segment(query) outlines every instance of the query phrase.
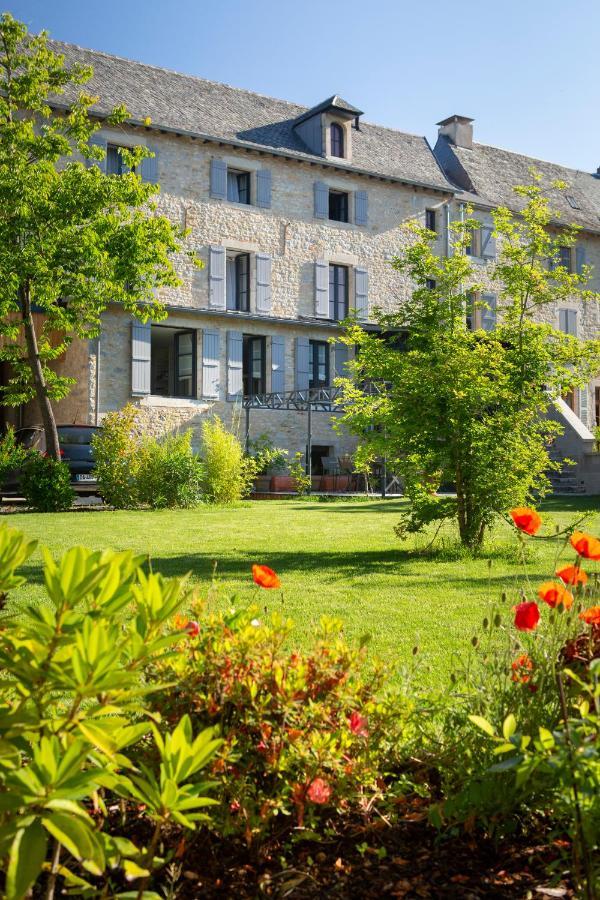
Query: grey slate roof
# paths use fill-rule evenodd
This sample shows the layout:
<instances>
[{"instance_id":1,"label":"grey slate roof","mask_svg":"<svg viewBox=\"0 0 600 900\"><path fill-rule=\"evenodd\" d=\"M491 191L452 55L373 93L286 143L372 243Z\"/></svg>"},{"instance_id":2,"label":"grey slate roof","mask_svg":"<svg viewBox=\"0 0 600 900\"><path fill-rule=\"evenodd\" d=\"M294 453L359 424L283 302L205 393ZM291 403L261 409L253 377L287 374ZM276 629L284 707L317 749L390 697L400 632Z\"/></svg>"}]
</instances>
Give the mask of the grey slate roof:
<instances>
[{"instance_id":1,"label":"grey slate roof","mask_svg":"<svg viewBox=\"0 0 600 900\"><path fill-rule=\"evenodd\" d=\"M309 108L215 82L53 40L48 43L55 52L63 53L68 64L78 63L93 66L95 76L84 88L101 98L94 112L102 115L121 102L126 105L134 121L142 121L149 116L153 126L231 141L257 149L264 148L303 159L325 161L312 153L293 128L296 119L307 112ZM336 167L360 170L390 178L451 191L450 185L441 170L425 137L412 135L361 121L360 130L353 130L352 163L336 162ZM62 104L72 98L66 92L57 102Z\"/></svg>"},{"instance_id":2,"label":"grey slate roof","mask_svg":"<svg viewBox=\"0 0 600 900\"><path fill-rule=\"evenodd\" d=\"M517 211L524 206L524 201L511 190L514 186L531 182L530 171L532 167L543 175L542 185L551 202L551 206L561 216L557 221L573 223L595 232L600 232L600 176L523 155L499 148L474 142L472 149L455 146L444 136L440 136L433 151L449 177L463 192L463 199L493 207L499 205L504 205ZM552 182L557 180L565 182L570 186L563 192L551 187ZM570 195L578 208L573 208L568 199Z\"/></svg>"}]
</instances>

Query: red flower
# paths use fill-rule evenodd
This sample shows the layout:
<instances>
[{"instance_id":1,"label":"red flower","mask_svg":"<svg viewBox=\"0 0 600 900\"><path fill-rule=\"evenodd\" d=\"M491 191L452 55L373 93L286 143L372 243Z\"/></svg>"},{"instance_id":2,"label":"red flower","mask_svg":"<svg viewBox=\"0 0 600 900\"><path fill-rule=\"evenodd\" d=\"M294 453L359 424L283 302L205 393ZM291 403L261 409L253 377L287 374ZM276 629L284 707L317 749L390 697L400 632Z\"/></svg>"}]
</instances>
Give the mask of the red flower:
<instances>
[{"instance_id":1,"label":"red flower","mask_svg":"<svg viewBox=\"0 0 600 900\"><path fill-rule=\"evenodd\" d=\"M510 511L510 514L516 527L520 530L530 535L535 535L541 526L541 519L538 513L533 509L526 507L519 507Z\"/></svg>"},{"instance_id":2,"label":"red flower","mask_svg":"<svg viewBox=\"0 0 600 900\"><path fill-rule=\"evenodd\" d=\"M514 608L515 614L514 624L517 629L523 631L533 631L537 626L540 619L540 614L538 606L535 602L528 602L526 601L519 604Z\"/></svg>"},{"instance_id":3,"label":"red flower","mask_svg":"<svg viewBox=\"0 0 600 900\"><path fill-rule=\"evenodd\" d=\"M281 584L280 580L276 573L269 567L262 565L254 564L252 567L252 574L254 582L259 586L268 589L275 588L279 588Z\"/></svg>"},{"instance_id":4,"label":"red flower","mask_svg":"<svg viewBox=\"0 0 600 900\"><path fill-rule=\"evenodd\" d=\"M177 630L184 631L190 636L195 637L199 634L200 630L199 622L187 619L187 617L177 614L174 618L174 625Z\"/></svg>"},{"instance_id":5,"label":"red flower","mask_svg":"<svg viewBox=\"0 0 600 900\"><path fill-rule=\"evenodd\" d=\"M513 672L511 678L513 682L528 683L531 678L531 673L534 667L534 664L530 657L526 654L522 654L510 665Z\"/></svg>"},{"instance_id":6,"label":"red flower","mask_svg":"<svg viewBox=\"0 0 600 900\"><path fill-rule=\"evenodd\" d=\"M307 791L307 796L310 801L317 804L324 804L328 802L332 794L332 790L329 784L321 777L316 777L310 784Z\"/></svg>"},{"instance_id":7,"label":"red flower","mask_svg":"<svg viewBox=\"0 0 600 900\"><path fill-rule=\"evenodd\" d=\"M600 625L600 605L596 605L585 610L580 613L579 618L587 624L594 625Z\"/></svg>"},{"instance_id":8,"label":"red flower","mask_svg":"<svg viewBox=\"0 0 600 900\"><path fill-rule=\"evenodd\" d=\"M368 722L367 717L362 715L357 711L353 711L350 715L348 719L349 728L352 733L358 736L366 737L368 734Z\"/></svg>"},{"instance_id":9,"label":"red flower","mask_svg":"<svg viewBox=\"0 0 600 900\"><path fill-rule=\"evenodd\" d=\"M600 540L586 533L576 531L571 535L570 542L579 556L593 560L600 560Z\"/></svg>"},{"instance_id":10,"label":"red flower","mask_svg":"<svg viewBox=\"0 0 600 900\"><path fill-rule=\"evenodd\" d=\"M560 583L550 581L542 584L538 590L539 597L553 609L562 603L567 610L571 608L573 601L573 595Z\"/></svg>"},{"instance_id":11,"label":"red flower","mask_svg":"<svg viewBox=\"0 0 600 900\"><path fill-rule=\"evenodd\" d=\"M565 584L569 585L586 584L588 580L587 574L577 566L570 564L556 570L556 574Z\"/></svg>"},{"instance_id":12,"label":"red flower","mask_svg":"<svg viewBox=\"0 0 600 900\"><path fill-rule=\"evenodd\" d=\"M229 807L231 814L235 814L239 812L241 808L241 806L238 800L232 800Z\"/></svg>"}]
</instances>

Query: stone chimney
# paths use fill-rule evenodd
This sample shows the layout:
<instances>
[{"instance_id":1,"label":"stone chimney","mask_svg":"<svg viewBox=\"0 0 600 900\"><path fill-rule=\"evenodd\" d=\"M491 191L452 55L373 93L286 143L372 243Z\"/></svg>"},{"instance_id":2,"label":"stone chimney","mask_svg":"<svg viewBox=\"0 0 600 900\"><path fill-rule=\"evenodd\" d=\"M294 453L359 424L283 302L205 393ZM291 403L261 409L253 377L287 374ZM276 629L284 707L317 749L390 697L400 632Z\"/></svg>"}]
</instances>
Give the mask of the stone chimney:
<instances>
[{"instance_id":1,"label":"stone chimney","mask_svg":"<svg viewBox=\"0 0 600 900\"><path fill-rule=\"evenodd\" d=\"M447 137L450 142L456 146L469 149L472 149L473 141L473 119L458 115L453 115L437 123L439 127L438 135Z\"/></svg>"}]
</instances>

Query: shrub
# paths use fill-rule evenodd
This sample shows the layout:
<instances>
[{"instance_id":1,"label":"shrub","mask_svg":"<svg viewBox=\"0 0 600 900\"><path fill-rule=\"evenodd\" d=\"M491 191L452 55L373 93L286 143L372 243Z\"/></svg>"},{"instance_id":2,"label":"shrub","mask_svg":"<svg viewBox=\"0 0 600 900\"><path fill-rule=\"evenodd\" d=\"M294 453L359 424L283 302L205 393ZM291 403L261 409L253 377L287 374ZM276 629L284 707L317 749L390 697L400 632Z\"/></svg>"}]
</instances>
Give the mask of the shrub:
<instances>
[{"instance_id":1,"label":"shrub","mask_svg":"<svg viewBox=\"0 0 600 900\"><path fill-rule=\"evenodd\" d=\"M126 509L135 508L138 504L137 479L140 461L140 438L137 428L138 410L131 404L127 404L123 409L109 413L104 417L100 433L93 436L92 445L95 463L95 472L100 492L106 503L118 509Z\"/></svg>"},{"instance_id":2,"label":"shrub","mask_svg":"<svg viewBox=\"0 0 600 900\"><path fill-rule=\"evenodd\" d=\"M21 476L21 488L24 496L30 506L41 512L56 512L70 510L75 496L74 490L71 485L71 475L68 465L62 461L32 451L28 456L23 466Z\"/></svg>"},{"instance_id":3,"label":"shrub","mask_svg":"<svg viewBox=\"0 0 600 900\"><path fill-rule=\"evenodd\" d=\"M303 458L303 453L297 452L294 456L293 460L289 467L296 492L302 496L306 495L310 492L312 485L312 478L306 473Z\"/></svg>"},{"instance_id":4,"label":"shrub","mask_svg":"<svg viewBox=\"0 0 600 900\"><path fill-rule=\"evenodd\" d=\"M254 461L256 468L256 475L278 472L285 470L287 463L288 450L282 448L276 447L267 435L263 434L249 444L249 454Z\"/></svg>"},{"instance_id":5,"label":"shrub","mask_svg":"<svg viewBox=\"0 0 600 900\"><path fill-rule=\"evenodd\" d=\"M202 498L203 465L193 451L191 445L191 431L182 434L167 436L161 440L149 439L142 443L139 459L137 475L137 497L140 503L156 508L189 508L198 505Z\"/></svg>"},{"instance_id":6,"label":"shrub","mask_svg":"<svg viewBox=\"0 0 600 900\"><path fill-rule=\"evenodd\" d=\"M5 482L8 476L15 470L20 468L24 463L28 455L28 451L21 445L16 442L14 430L10 425L0 440L0 489Z\"/></svg>"},{"instance_id":7,"label":"shrub","mask_svg":"<svg viewBox=\"0 0 600 900\"><path fill-rule=\"evenodd\" d=\"M213 503L227 505L237 502L250 492L256 472L256 467L252 459L244 456L242 445L236 436L227 430L219 418L215 418L202 424L202 457L204 465L204 489L207 499Z\"/></svg>"}]
</instances>

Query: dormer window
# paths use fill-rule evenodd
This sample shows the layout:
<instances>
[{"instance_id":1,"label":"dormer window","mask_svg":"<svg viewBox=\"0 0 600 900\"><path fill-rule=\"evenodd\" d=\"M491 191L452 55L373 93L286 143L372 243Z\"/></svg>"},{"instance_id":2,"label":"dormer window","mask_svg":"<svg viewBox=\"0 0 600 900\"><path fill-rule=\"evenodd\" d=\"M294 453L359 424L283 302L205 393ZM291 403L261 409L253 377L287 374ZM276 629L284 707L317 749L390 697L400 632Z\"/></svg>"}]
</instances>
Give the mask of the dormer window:
<instances>
[{"instance_id":1,"label":"dormer window","mask_svg":"<svg viewBox=\"0 0 600 900\"><path fill-rule=\"evenodd\" d=\"M331 156L342 158L344 157L344 132L342 126L337 123L332 123L330 127L330 150Z\"/></svg>"}]
</instances>

